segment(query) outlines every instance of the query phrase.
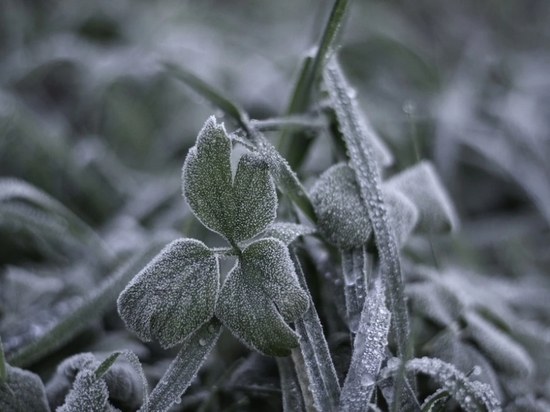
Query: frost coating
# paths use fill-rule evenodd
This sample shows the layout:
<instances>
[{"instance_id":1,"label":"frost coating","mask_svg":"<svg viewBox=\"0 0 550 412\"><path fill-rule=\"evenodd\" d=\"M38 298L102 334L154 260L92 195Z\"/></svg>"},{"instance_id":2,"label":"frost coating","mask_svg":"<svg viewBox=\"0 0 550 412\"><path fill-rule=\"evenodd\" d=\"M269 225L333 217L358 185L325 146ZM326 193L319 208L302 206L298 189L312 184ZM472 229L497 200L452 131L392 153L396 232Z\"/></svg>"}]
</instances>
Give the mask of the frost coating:
<instances>
[{"instance_id":1,"label":"frost coating","mask_svg":"<svg viewBox=\"0 0 550 412\"><path fill-rule=\"evenodd\" d=\"M90 369L83 369L77 375L73 387L67 396L65 404L61 407L57 408L56 412L80 412L84 411L95 412L110 412L119 410L108 403L109 395L107 385L103 379L97 377L94 371Z\"/></svg>"},{"instance_id":2,"label":"frost coating","mask_svg":"<svg viewBox=\"0 0 550 412\"><path fill-rule=\"evenodd\" d=\"M253 237L265 229L274 221L276 216L277 198L274 183L270 175L267 163L259 154L247 153L239 160L234 182L232 178L230 157L231 153L231 141L223 126L217 124L212 116L200 132L195 146L190 150L183 167L183 193L192 210L200 221L208 228L221 234L234 244Z\"/></svg>"},{"instance_id":3,"label":"frost coating","mask_svg":"<svg viewBox=\"0 0 550 412\"><path fill-rule=\"evenodd\" d=\"M128 329L134 331L143 341L150 341L153 337L157 338L162 346L167 348L182 342L189 335L212 317L219 288L219 264L213 253L202 242L192 239L179 239L166 246L128 285L118 298L118 310Z\"/></svg>"},{"instance_id":4,"label":"frost coating","mask_svg":"<svg viewBox=\"0 0 550 412\"><path fill-rule=\"evenodd\" d=\"M220 319L239 339L252 348L267 355L278 356L286 356L291 353L291 349L298 346L298 335L285 323L293 321L308 309L308 296L300 287L287 247L280 240L268 238L254 242L245 249L240 260L228 275L221 290L216 310L216 314Z\"/></svg>"},{"instance_id":5,"label":"frost coating","mask_svg":"<svg viewBox=\"0 0 550 412\"><path fill-rule=\"evenodd\" d=\"M0 382L0 411L21 412L51 412L47 402L43 384L39 377L33 373L16 367L13 367L8 364L6 367L6 382Z\"/></svg>"},{"instance_id":6,"label":"frost coating","mask_svg":"<svg viewBox=\"0 0 550 412\"><path fill-rule=\"evenodd\" d=\"M377 282L373 291L367 300L362 310L360 323L355 340L351 364L342 391L339 410L349 412L364 412L364 407L369 401L374 389L382 361L385 356L385 351L390 324L391 315L384 303L385 296L383 287Z\"/></svg>"},{"instance_id":7,"label":"frost coating","mask_svg":"<svg viewBox=\"0 0 550 412\"><path fill-rule=\"evenodd\" d=\"M385 184L389 188L397 190L403 193L411 202L417 206L420 212L419 220L416 229L422 232L435 233L441 233L453 231L458 227L458 218L451 201L432 164L426 160L416 165L389 179Z\"/></svg>"}]
</instances>

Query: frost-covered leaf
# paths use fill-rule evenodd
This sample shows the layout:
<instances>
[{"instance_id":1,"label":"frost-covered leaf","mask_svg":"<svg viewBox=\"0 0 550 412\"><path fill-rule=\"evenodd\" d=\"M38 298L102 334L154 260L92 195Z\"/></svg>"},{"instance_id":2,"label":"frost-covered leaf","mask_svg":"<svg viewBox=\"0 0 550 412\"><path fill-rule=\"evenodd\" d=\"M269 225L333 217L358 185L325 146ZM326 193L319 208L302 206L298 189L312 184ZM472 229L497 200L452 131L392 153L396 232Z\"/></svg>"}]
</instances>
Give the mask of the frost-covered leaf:
<instances>
[{"instance_id":1,"label":"frost-covered leaf","mask_svg":"<svg viewBox=\"0 0 550 412\"><path fill-rule=\"evenodd\" d=\"M155 387L150 396L149 405L149 409L141 408L138 412L149 412L166 411L175 403L180 401L182 395L191 383L217 341L222 331L221 323L215 318L213 318L189 336L184 342L178 354L164 375Z\"/></svg>"},{"instance_id":2,"label":"frost-covered leaf","mask_svg":"<svg viewBox=\"0 0 550 412\"><path fill-rule=\"evenodd\" d=\"M104 381L107 387L109 399L134 410L144 403L144 408L148 403L147 382L138 358L130 350L112 352L103 362L99 362L92 353L83 353L70 357L59 364L54 375L47 384L46 391L50 407L54 410L63 405L66 397L73 387L80 372L86 370L93 371L97 379ZM115 362L122 353L130 363Z\"/></svg>"},{"instance_id":3,"label":"frost-covered leaf","mask_svg":"<svg viewBox=\"0 0 550 412\"><path fill-rule=\"evenodd\" d=\"M367 210L359 194L353 170L346 164L341 163L333 166L322 174L310 191L310 197L318 219L318 228L323 237L333 244L343 249L347 249L365 244L372 233L372 229Z\"/></svg>"},{"instance_id":4,"label":"frost-covered leaf","mask_svg":"<svg viewBox=\"0 0 550 412\"><path fill-rule=\"evenodd\" d=\"M386 187L399 191L405 195L418 209L419 213L419 218L416 229L422 232L429 233L443 233L451 231L457 228L458 224L458 218L451 201L432 164L427 161L423 161L413 167L407 169L385 182Z\"/></svg>"},{"instance_id":5,"label":"frost-covered leaf","mask_svg":"<svg viewBox=\"0 0 550 412\"><path fill-rule=\"evenodd\" d=\"M256 350L267 355L280 356L288 356L291 349L298 346L298 335L285 323L293 321L308 309L308 297L299 284L287 247L279 240L272 238L257 240L244 249L240 260L228 275L221 290L216 309L217 316L234 334L246 344Z\"/></svg>"},{"instance_id":6,"label":"frost-covered leaf","mask_svg":"<svg viewBox=\"0 0 550 412\"><path fill-rule=\"evenodd\" d=\"M397 191L392 190L385 185L382 185L382 194L389 212L390 223L394 231L395 239L399 247L403 246L417 225L419 218L419 212L417 207L405 196Z\"/></svg>"},{"instance_id":7,"label":"frost-covered leaf","mask_svg":"<svg viewBox=\"0 0 550 412\"><path fill-rule=\"evenodd\" d=\"M10 347L10 351L6 350L7 357L11 364L22 366L27 365L58 349L79 333L86 329L90 324L103 316L105 312L115 305L117 297L134 275L153 257L158 253L167 240L171 240L172 236L163 236L153 238L148 246L139 250L119 265L97 288L93 290L85 298L79 297L58 303L46 317L47 321L35 322L24 322L21 328L15 328L13 324L3 325L1 332L5 339L4 343L5 348Z\"/></svg>"},{"instance_id":8,"label":"frost-covered leaf","mask_svg":"<svg viewBox=\"0 0 550 412\"><path fill-rule=\"evenodd\" d=\"M275 238L280 240L287 245L291 243L300 236L312 234L315 232L315 229L304 225L292 223L282 222L276 222L269 226L267 230L261 234L265 237L270 237Z\"/></svg>"},{"instance_id":9,"label":"frost-covered leaf","mask_svg":"<svg viewBox=\"0 0 550 412\"><path fill-rule=\"evenodd\" d=\"M0 381L0 411L13 412L50 412L45 393L44 385L38 376L31 372L15 367L8 365L6 367L6 378L5 382Z\"/></svg>"},{"instance_id":10,"label":"frost-covered leaf","mask_svg":"<svg viewBox=\"0 0 550 412\"><path fill-rule=\"evenodd\" d=\"M243 241L256 235L272 223L276 216L277 198L274 184L269 173L268 166L261 156L253 153L247 153L241 157L233 181L230 162L231 150L231 141L223 126L216 124L215 118L211 117L200 132L196 144L189 152L183 168L183 193L194 213L206 227L225 236L229 241L235 243Z\"/></svg>"},{"instance_id":11,"label":"frost-covered leaf","mask_svg":"<svg viewBox=\"0 0 550 412\"><path fill-rule=\"evenodd\" d=\"M157 338L162 346L167 348L180 343L212 317L219 287L219 264L213 252L201 242L193 239L178 239L166 246L127 286L118 298L118 310L127 327L145 341Z\"/></svg>"},{"instance_id":12,"label":"frost-covered leaf","mask_svg":"<svg viewBox=\"0 0 550 412\"><path fill-rule=\"evenodd\" d=\"M442 389L446 390L460 405L467 412L476 412L485 410L489 412L496 412L501 411L500 405L492 390L488 385L475 381L469 380L465 374L459 371L452 365L438 359L425 357L410 360L406 364L406 370L417 373L423 373L428 375L438 382ZM399 369L401 363L397 362L392 365L388 365L387 370L394 373Z\"/></svg>"},{"instance_id":13,"label":"frost-covered leaf","mask_svg":"<svg viewBox=\"0 0 550 412\"><path fill-rule=\"evenodd\" d=\"M232 232L231 212L232 194L231 190L232 182L232 174L230 160L232 145L223 125L217 125L214 117L210 117L198 135L196 145L190 149L184 163L182 175L183 183L183 193L189 205L197 217L205 226L214 231L229 236Z\"/></svg>"},{"instance_id":14,"label":"frost-covered leaf","mask_svg":"<svg viewBox=\"0 0 550 412\"><path fill-rule=\"evenodd\" d=\"M510 377L526 379L531 376L535 370L535 366L532 359L522 346L517 343L508 335L474 312L468 311L465 315L465 319L467 323L466 333L469 338L475 341L482 352L492 361L496 368L504 372Z\"/></svg>"},{"instance_id":15,"label":"frost-covered leaf","mask_svg":"<svg viewBox=\"0 0 550 412\"><path fill-rule=\"evenodd\" d=\"M77 374L73 385L66 398L63 406L57 408L56 412L79 412L83 411L96 412L111 412L116 410L109 402L109 395L107 385L105 381L97 376L93 369L83 369Z\"/></svg>"},{"instance_id":16,"label":"frost-covered leaf","mask_svg":"<svg viewBox=\"0 0 550 412\"><path fill-rule=\"evenodd\" d=\"M4 383L7 379L6 363L5 358L2 342L1 337L0 336L0 384Z\"/></svg>"},{"instance_id":17,"label":"frost-covered leaf","mask_svg":"<svg viewBox=\"0 0 550 412\"><path fill-rule=\"evenodd\" d=\"M360 412L364 411L369 402L374 390L381 364L385 357L391 315L385 305L385 295L384 290L380 283L376 282L373 290L365 301L358 330L355 338L351 364L341 394L339 411Z\"/></svg>"},{"instance_id":18,"label":"frost-covered leaf","mask_svg":"<svg viewBox=\"0 0 550 412\"><path fill-rule=\"evenodd\" d=\"M340 387L330 352L323 331L323 327L317 313L308 290L306 280L299 261L294 251L292 251L291 256L299 281L305 292L307 293L309 301L309 307L302 317L298 318L295 322L295 327L296 331L300 337L300 348L304 366L308 379L310 392L316 409L329 412L337 410L337 406L340 395Z\"/></svg>"},{"instance_id":19,"label":"frost-covered leaf","mask_svg":"<svg viewBox=\"0 0 550 412\"><path fill-rule=\"evenodd\" d=\"M276 219L277 197L274 184L269 172L268 166L262 158L256 154L252 153L247 153L242 156L238 164L233 186L232 209L232 213L231 217L233 226L232 239L237 242L249 239L261 232Z\"/></svg>"},{"instance_id":20,"label":"frost-covered leaf","mask_svg":"<svg viewBox=\"0 0 550 412\"><path fill-rule=\"evenodd\" d=\"M310 196L318 217L318 225L320 233L330 242L342 249L352 248L366 243L372 234L372 224L362 198L353 169L348 164L340 163L324 172L311 189ZM403 245L417 224L419 217L418 209L404 194L390 187L382 184L381 195L388 209L389 222L394 232L398 245Z\"/></svg>"}]
</instances>

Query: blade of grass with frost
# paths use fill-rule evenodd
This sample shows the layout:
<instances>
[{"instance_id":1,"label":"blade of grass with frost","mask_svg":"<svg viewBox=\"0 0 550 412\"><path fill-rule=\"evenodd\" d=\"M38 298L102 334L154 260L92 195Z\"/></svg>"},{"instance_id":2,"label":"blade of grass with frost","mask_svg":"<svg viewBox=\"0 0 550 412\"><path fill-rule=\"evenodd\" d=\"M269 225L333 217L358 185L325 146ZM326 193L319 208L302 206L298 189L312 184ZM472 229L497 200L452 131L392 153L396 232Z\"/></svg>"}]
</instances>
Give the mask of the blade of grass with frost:
<instances>
[{"instance_id":1,"label":"blade of grass with frost","mask_svg":"<svg viewBox=\"0 0 550 412\"><path fill-rule=\"evenodd\" d=\"M346 309L350 332L357 333L359 326L366 295L366 275L367 253L364 246L351 249L341 250L342 269L344 278L344 289L346 301Z\"/></svg>"},{"instance_id":2,"label":"blade of grass with frost","mask_svg":"<svg viewBox=\"0 0 550 412\"><path fill-rule=\"evenodd\" d=\"M291 256L301 285L305 291L307 291L310 303L308 309L305 314L295 321L295 327L296 331L300 336L300 346L309 383L309 389L313 397L315 408L320 411L336 411L340 394L340 387L334 366L327 343L324 336L323 328L308 290L304 274L298 259L294 251L292 251Z\"/></svg>"},{"instance_id":3,"label":"blade of grass with frost","mask_svg":"<svg viewBox=\"0 0 550 412\"><path fill-rule=\"evenodd\" d=\"M17 206L20 204L37 209L42 212L50 213L61 218L67 224L65 229L76 239L94 250L98 256L102 257L106 262L113 257L111 252L94 230L62 204L46 193L24 181L13 178L2 178L0 181L0 211L8 213L17 211ZM23 223L25 222L25 216L29 214L29 210L25 209L20 217ZM28 219L28 224L33 225L32 219ZM19 217L14 214L13 218Z\"/></svg>"},{"instance_id":4,"label":"blade of grass with frost","mask_svg":"<svg viewBox=\"0 0 550 412\"><path fill-rule=\"evenodd\" d=\"M166 244L167 238L153 240L146 249L137 252L123 263L111 276L106 278L99 287L85 297L74 298L74 306L70 304L65 312L66 316L61 318L47 329L42 329L42 333L25 346L16 350L8 359L11 364L21 366L29 365L58 349L88 327L92 321L99 319L108 310L114 306L118 296L128 283L162 248ZM29 325L32 330L36 329L36 325Z\"/></svg>"},{"instance_id":5,"label":"blade of grass with frost","mask_svg":"<svg viewBox=\"0 0 550 412\"><path fill-rule=\"evenodd\" d=\"M294 116L290 116L278 118L273 118L262 120L251 120L251 125L260 131L272 131L282 129L310 129L314 130L326 127L326 123L320 118L309 116L304 116L296 115Z\"/></svg>"},{"instance_id":6,"label":"blade of grass with frost","mask_svg":"<svg viewBox=\"0 0 550 412\"><path fill-rule=\"evenodd\" d=\"M299 76L291 96L289 104L285 114L288 115L299 114L307 111L311 103L314 91L321 77L323 69L334 48L334 43L349 5L349 0L336 0L331 11L330 15L326 24L314 57L308 55L304 59L301 68ZM302 140L298 147L294 142L296 135L293 133L288 133L283 129L277 143L277 148L283 157L287 159L292 169L299 167L305 157L308 148L311 143L311 139L306 140Z\"/></svg>"},{"instance_id":7,"label":"blade of grass with frost","mask_svg":"<svg viewBox=\"0 0 550 412\"><path fill-rule=\"evenodd\" d=\"M405 367L408 372L428 374L431 377L458 402L461 407L467 412L475 412L486 410L489 412L501 412L500 405L492 390L489 386L478 381L470 381L466 375L458 370L452 365L435 358L429 358L425 357L412 359L407 362ZM400 362L396 362L392 365L387 367L388 372L393 373L397 372L400 367Z\"/></svg>"},{"instance_id":8,"label":"blade of grass with frost","mask_svg":"<svg viewBox=\"0 0 550 412\"><path fill-rule=\"evenodd\" d=\"M6 381L7 377L6 367L6 363L4 353L1 337L0 338L0 384Z\"/></svg>"},{"instance_id":9,"label":"blade of grass with frost","mask_svg":"<svg viewBox=\"0 0 550 412\"><path fill-rule=\"evenodd\" d=\"M217 341L222 331L222 324L217 318L213 318L190 336L183 344L178 354L164 375L153 390L149 399L149 409L140 409L140 412L154 411L155 412L163 412L167 410L175 403L179 403L182 395L192 382L200 368Z\"/></svg>"},{"instance_id":10,"label":"blade of grass with frost","mask_svg":"<svg viewBox=\"0 0 550 412\"><path fill-rule=\"evenodd\" d=\"M276 357L280 377L282 396L283 412L305 412L305 407L299 382L295 369L294 364L291 357Z\"/></svg>"},{"instance_id":11,"label":"blade of grass with frost","mask_svg":"<svg viewBox=\"0 0 550 412\"><path fill-rule=\"evenodd\" d=\"M365 302L362 312L358 331L355 338L351 364L342 390L339 408L340 412L366 412L371 397L374 391L381 364L385 357L385 349L387 345L387 338L390 326L391 315L385 306L385 293L381 283L376 281L373 292Z\"/></svg>"},{"instance_id":12,"label":"blade of grass with frost","mask_svg":"<svg viewBox=\"0 0 550 412\"><path fill-rule=\"evenodd\" d=\"M451 397L446 389L439 389L431 395L427 397L421 407L421 412L442 412L446 404Z\"/></svg>"},{"instance_id":13,"label":"blade of grass with frost","mask_svg":"<svg viewBox=\"0 0 550 412\"><path fill-rule=\"evenodd\" d=\"M350 95L347 82L336 60L334 58L327 66L324 72L324 78L332 104L336 112L347 146L352 166L355 172L361 196L369 213L381 262L382 277L386 283L389 293L393 320L392 324L395 332L399 355L407 359L411 358L412 349L409 343L409 320L403 292L403 286L398 249L389 220L388 213L382 197L379 172L372 146L365 132L356 102Z\"/></svg>"},{"instance_id":14,"label":"blade of grass with frost","mask_svg":"<svg viewBox=\"0 0 550 412\"><path fill-rule=\"evenodd\" d=\"M310 201L301 183L287 162L268 141L251 123L247 113L239 105L235 103L205 82L193 74L172 63L165 63L165 67L168 72L219 108L236 121L240 127L244 130L256 147L257 151L263 156L268 163L271 172L281 190L292 199L297 206L301 209L308 218L314 222L316 218Z\"/></svg>"}]
</instances>

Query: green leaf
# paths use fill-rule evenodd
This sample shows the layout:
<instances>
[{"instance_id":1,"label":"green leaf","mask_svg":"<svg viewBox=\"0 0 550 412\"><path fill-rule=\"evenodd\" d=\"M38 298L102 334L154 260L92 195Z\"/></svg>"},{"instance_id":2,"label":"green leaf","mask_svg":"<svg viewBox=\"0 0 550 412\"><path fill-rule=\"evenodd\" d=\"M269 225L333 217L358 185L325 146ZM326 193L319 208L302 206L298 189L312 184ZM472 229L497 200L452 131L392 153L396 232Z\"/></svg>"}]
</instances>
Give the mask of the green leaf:
<instances>
[{"instance_id":1,"label":"green leaf","mask_svg":"<svg viewBox=\"0 0 550 412\"><path fill-rule=\"evenodd\" d=\"M278 239L284 243L288 246L290 244L299 237L305 235L309 235L315 233L315 229L304 225L292 223L282 222L272 223L263 233L263 237L270 237Z\"/></svg>"},{"instance_id":2,"label":"green leaf","mask_svg":"<svg viewBox=\"0 0 550 412\"><path fill-rule=\"evenodd\" d=\"M220 293L215 313L220 319L239 339L252 348L264 354L274 356L288 356L293 348L298 347L298 335L285 323L293 321L308 309L308 297L299 284L287 247L280 240L268 238L254 242L244 249L240 260L228 275Z\"/></svg>"},{"instance_id":3,"label":"green leaf","mask_svg":"<svg viewBox=\"0 0 550 412\"><path fill-rule=\"evenodd\" d=\"M269 173L268 165L258 154L248 153L241 156L233 182L230 162L231 150L231 141L222 125L216 125L215 118L211 117L199 134L195 147L190 150L183 168L183 192L193 212L205 226L227 238L233 245L257 235L273 222L276 216L277 198L274 184Z\"/></svg>"},{"instance_id":4,"label":"green leaf","mask_svg":"<svg viewBox=\"0 0 550 412\"><path fill-rule=\"evenodd\" d=\"M67 302L60 302L59 307L54 308L55 317L54 321L47 325L31 323L26 326L27 332L22 336L10 334L9 330L2 329L3 336L10 335L14 352L8 355L8 360L13 364L22 366L31 364L61 347L76 335L84 330L94 321L101 318L107 310L114 306L118 296L137 271L159 252L161 245L166 242L166 236L161 238L152 240L150 245L143 249L138 251L122 263L112 275L108 277L94 290L85 298L77 297ZM22 339L25 343L22 347L19 343ZM7 345L8 339L3 342Z\"/></svg>"},{"instance_id":5,"label":"green leaf","mask_svg":"<svg viewBox=\"0 0 550 412\"><path fill-rule=\"evenodd\" d=\"M346 249L366 244L372 233L372 227L368 215L368 211L360 197L353 170L346 164L341 163L333 166L322 174L310 191L310 196L318 218L318 229L325 239L342 249Z\"/></svg>"},{"instance_id":6,"label":"green leaf","mask_svg":"<svg viewBox=\"0 0 550 412\"><path fill-rule=\"evenodd\" d=\"M208 228L225 236L230 236L232 232L231 212L232 194L231 190L232 182L232 176L230 160L231 150L231 143L223 125L217 125L214 117L210 117L198 135L196 145L190 149L183 167L183 193L190 207L199 220Z\"/></svg>"},{"instance_id":7,"label":"green leaf","mask_svg":"<svg viewBox=\"0 0 550 412\"><path fill-rule=\"evenodd\" d=\"M134 332L144 341L150 341L155 336L163 347L167 348L182 342L191 334L212 317L219 288L219 264L213 252L201 242L193 239L178 239L166 246L127 286L118 298L118 310L128 329Z\"/></svg>"},{"instance_id":8,"label":"green leaf","mask_svg":"<svg viewBox=\"0 0 550 412\"><path fill-rule=\"evenodd\" d=\"M419 214L418 224L416 226L416 230L426 233L445 233L455 230L458 226L458 218L451 201L432 164L427 161L423 161L386 181L384 186L401 192L418 208Z\"/></svg>"},{"instance_id":9,"label":"green leaf","mask_svg":"<svg viewBox=\"0 0 550 412\"><path fill-rule=\"evenodd\" d=\"M149 412L166 411L175 403L179 401L182 395L192 382L201 366L214 346L221 333L222 329L221 324L218 319L213 318L189 336L184 342L178 354L164 375L151 393L149 405L148 409L141 408L138 412Z\"/></svg>"},{"instance_id":10,"label":"green leaf","mask_svg":"<svg viewBox=\"0 0 550 412\"><path fill-rule=\"evenodd\" d=\"M45 393L44 385L38 376L31 372L7 365L6 366L6 378L5 382L0 382L0 411L13 412L50 412Z\"/></svg>"},{"instance_id":11,"label":"green leaf","mask_svg":"<svg viewBox=\"0 0 550 412\"><path fill-rule=\"evenodd\" d=\"M277 201L277 197L274 184L269 172L268 166L261 157L253 153L246 153L241 158L238 164L233 187L232 220L233 228L232 235L232 239L237 242L249 239L266 229L276 218Z\"/></svg>"},{"instance_id":12,"label":"green leaf","mask_svg":"<svg viewBox=\"0 0 550 412\"><path fill-rule=\"evenodd\" d=\"M79 412L83 411L96 412L111 412L115 409L109 403L109 395L107 385L104 379L97 376L93 369L83 369L78 373L71 389L66 398L64 405L57 409L57 412Z\"/></svg>"}]
</instances>

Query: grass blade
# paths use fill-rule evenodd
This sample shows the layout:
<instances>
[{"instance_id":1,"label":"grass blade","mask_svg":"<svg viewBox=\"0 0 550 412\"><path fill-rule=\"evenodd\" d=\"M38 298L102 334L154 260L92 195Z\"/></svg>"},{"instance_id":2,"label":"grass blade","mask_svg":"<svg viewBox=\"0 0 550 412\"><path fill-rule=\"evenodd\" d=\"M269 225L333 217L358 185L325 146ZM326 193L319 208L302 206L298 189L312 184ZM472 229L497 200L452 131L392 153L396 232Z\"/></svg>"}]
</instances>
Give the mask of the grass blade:
<instances>
[{"instance_id":1,"label":"grass blade","mask_svg":"<svg viewBox=\"0 0 550 412\"><path fill-rule=\"evenodd\" d=\"M294 364L291 357L276 357L281 383L283 412L305 412L305 407L298 378L295 369Z\"/></svg>"},{"instance_id":2,"label":"grass blade","mask_svg":"<svg viewBox=\"0 0 550 412\"><path fill-rule=\"evenodd\" d=\"M201 366L214 346L223 329L221 323L217 318L213 318L200 328L187 339L183 344L178 354L162 378L152 392L149 401L149 409L140 409L140 412L147 412L147 410L158 412L162 412L167 410L175 403L179 402L182 395L192 382Z\"/></svg>"},{"instance_id":3,"label":"grass blade","mask_svg":"<svg viewBox=\"0 0 550 412\"><path fill-rule=\"evenodd\" d=\"M385 357L385 351L390 324L391 315L385 305L385 296L384 289L380 282L376 282L372 295L366 301L362 310L360 323L355 340L351 363L342 391L339 409L342 412L366 412L371 397L375 388L381 364Z\"/></svg>"},{"instance_id":4,"label":"grass blade","mask_svg":"<svg viewBox=\"0 0 550 412\"><path fill-rule=\"evenodd\" d=\"M286 115L300 114L306 111L310 105L315 87L320 79L323 69L331 54L335 40L340 28L348 6L349 0L336 0L331 11L329 18L326 24L314 57L310 56L306 56L303 60L298 80L292 93L288 107L286 111ZM295 137L295 133L287 133L284 129L278 140L277 148L293 169L297 168L303 160L310 144L312 140L302 140L298 151L296 145L292 144Z\"/></svg>"},{"instance_id":5,"label":"grass blade","mask_svg":"<svg viewBox=\"0 0 550 412\"><path fill-rule=\"evenodd\" d=\"M312 394L315 407L320 411L336 411L340 394L340 387L329 349L323 333L323 328L308 291L309 298L310 302L309 308L303 316L295 321L296 332L300 335L300 348L302 352L304 360L304 364L309 382L309 389ZM291 252L291 256L302 287L308 292L307 285L304 274L295 252Z\"/></svg>"},{"instance_id":6,"label":"grass blade","mask_svg":"<svg viewBox=\"0 0 550 412\"><path fill-rule=\"evenodd\" d=\"M159 252L166 243L166 239L160 239L153 242L147 248L136 253L123 264L95 290L91 292L89 296L83 298L78 297L68 302L61 302L65 307L64 311L66 315L47 328L40 324L41 334L34 339L28 344L16 350L13 354L8 356L9 362L16 366L27 366L58 349L79 333L86 329L91 322L100 318L108 310L113 307L119 294L133 277L137 273ZM30 329L34 330L36 325L30 325ZM18 340L17 336L12 339Z\"/></svg>"},{"instance_id":7,"label":"grass blade","mask_svg":"<svg viewBox=\"0 0 550 412\"><path fill-rule=\"evenodd\" d=\"M352 333L357 333L359 326L366 295L366 281L367 271L366 267L367 261L367 253L364 246L360 247L341 251L342 268L344 279L344 288L346 304L346 309L349 327Z\"/></svg>"},{"instance_id":8,"label":"grass blade","mask_svg":"<svg viewBox=\"0 0 550 412\"><path fill-rule=\"evenodd\" d=\"M410 329L407 309L405 299L398 248L390 222L390 218L381 191L381 179L372 143L366 133L357 103L353 98L343 73L335 58L325 67L324 78L331 101L343 133L351 163L356 175L361 197L367 209L371 222L380 259L380 272L389 293L392 318L392 325L396 339L398 355L405 360L412 358L412 347L409 341ZM400 402L400 390L395 398L394 409ZM400 388L400 378L396 380L397 387ZM415 386L413 381L410 385Z\"/></svg>"}]
</instances>

